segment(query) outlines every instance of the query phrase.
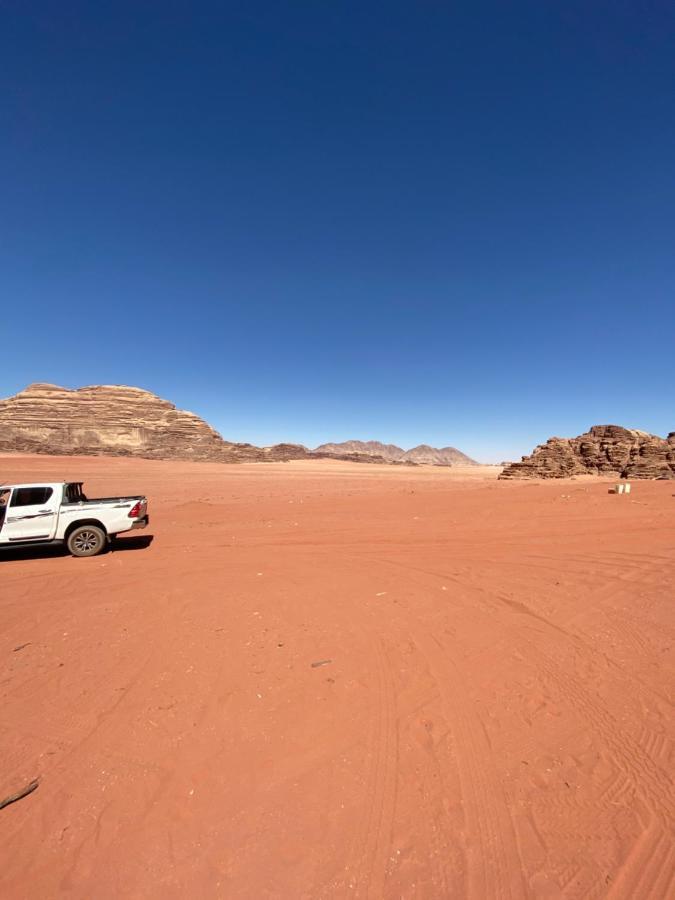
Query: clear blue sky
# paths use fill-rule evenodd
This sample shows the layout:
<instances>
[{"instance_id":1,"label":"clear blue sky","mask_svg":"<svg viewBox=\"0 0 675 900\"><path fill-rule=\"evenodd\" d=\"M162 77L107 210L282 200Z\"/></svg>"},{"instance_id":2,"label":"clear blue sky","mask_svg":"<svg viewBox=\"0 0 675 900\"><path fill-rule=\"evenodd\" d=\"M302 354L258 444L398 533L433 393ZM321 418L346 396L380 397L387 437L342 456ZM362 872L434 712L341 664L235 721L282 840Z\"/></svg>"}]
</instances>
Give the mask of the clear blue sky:
<instances>
[{"instance_id":1,"label":"clear blue sky","mask_svg":"<svg viewBox=\"0 0 675 900\"><path fill-rule=\"evenodd\" d=\"M672 2L479 2L284 2L10 2L0 6L0 301L2 316L0 394L6 396L37 380L63 384L124 383L144 386L208 418L227 438L260 443L374 438L403 444L452 444L482 459L515 458L552 434L577 434L595 423L619 423L663 433L675 429L675 6Z\"/></svg>"}]
</instances>

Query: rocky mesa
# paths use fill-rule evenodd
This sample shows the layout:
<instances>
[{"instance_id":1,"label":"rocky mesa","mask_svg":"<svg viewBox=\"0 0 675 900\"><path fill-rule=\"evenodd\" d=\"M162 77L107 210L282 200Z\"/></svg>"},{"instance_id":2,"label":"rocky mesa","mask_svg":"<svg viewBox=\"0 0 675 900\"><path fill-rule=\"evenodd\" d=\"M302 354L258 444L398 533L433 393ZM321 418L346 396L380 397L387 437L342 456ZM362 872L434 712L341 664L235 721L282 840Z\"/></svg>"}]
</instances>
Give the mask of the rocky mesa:
<instances>
[{"instance_id":1,"label":"rocky mesa","mask_svg":"<svg viewBox=\"0 0 675 900\"><path fill-rule=\"evenodd\" d=\"M312 455L301 445L283 444L261 449L250 444L229 442L197 415L178 409L171 403L146 390L125 386L90 386L72 390L50 384L35 383L12 397L0 401L0 451L16 451L48 454L137 456L148 458L174 458L231 462L297 459Z\"/></svg>"},{"instance_id":2,"label":"rocky mesa","mask_svg":"<svg viewBox=\"0 0 675 900\"><path fill-rule=\"evenodd\" d=\"M585 474L603 475L613 477L640 479L675 478L675 432L671 432L666 439L646 432L614 425L595 425L588 432L573 438L552 437L545 443L536 447L532 454L506 467L499 477L503 479L538 478L559 478Z\"/></svg>"},{"instance_id":3,"label":"rocky mesa","mask_svg":"<svg viewBox=\"0 0 675 900\"><path fill-rule=\"evenodd\" d=\"M423 444L407 450L393 444L386 444L376 441L368 441L350 440L344 442L323 444L314 449L316 453L339 457L360 455L364 457L371 457L376 461L381 461L410 464L445 465L479 465L460 451L452 447L436 448Z\"/></svg>"}]
</instances>

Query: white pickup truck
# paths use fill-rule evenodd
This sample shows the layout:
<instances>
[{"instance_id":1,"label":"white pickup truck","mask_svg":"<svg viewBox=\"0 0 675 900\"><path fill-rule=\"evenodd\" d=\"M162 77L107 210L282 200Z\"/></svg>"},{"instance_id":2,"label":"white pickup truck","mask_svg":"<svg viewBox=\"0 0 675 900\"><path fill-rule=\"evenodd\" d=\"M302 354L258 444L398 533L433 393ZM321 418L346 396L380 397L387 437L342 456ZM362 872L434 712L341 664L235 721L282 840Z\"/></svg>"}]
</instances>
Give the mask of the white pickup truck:
<instances>
[{"instance_id":1,"label":"white pickup truck","mask_svg":"<svg viewBox=\"0 0 675 900\"><path fill-rule=\"evenodd\" d=\"M115 535L132 530L145 528L148 524L147 499L141 496L89 499L82 493L82 483L71 482L0 485L0 548L17 545L55 543L65 544L72 555L80 557L93 556L101 552Z\"/></svg>"}]
</instances>

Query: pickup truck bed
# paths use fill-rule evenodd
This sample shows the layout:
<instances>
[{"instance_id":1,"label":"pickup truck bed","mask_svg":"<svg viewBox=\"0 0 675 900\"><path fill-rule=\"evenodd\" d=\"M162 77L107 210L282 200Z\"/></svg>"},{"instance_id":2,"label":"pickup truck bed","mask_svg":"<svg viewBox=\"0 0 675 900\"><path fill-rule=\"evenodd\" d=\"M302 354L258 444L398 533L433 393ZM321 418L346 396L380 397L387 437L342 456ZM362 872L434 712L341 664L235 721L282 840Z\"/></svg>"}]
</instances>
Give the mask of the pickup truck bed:
<instances>
[{"instance_id":1,"label":"pickup truck bed","mask_svg":"<svg viewBox=\"0 0 675 900\"><path fill-rule=\"evenodd\" d=\"M126 497L87 498L86 499L77 501L64 501L61 505L62 507L90 507L93 505L101 505L122 504L139 501L145 499L142 495L133 495Z\"/></svg>"}]
</instances>

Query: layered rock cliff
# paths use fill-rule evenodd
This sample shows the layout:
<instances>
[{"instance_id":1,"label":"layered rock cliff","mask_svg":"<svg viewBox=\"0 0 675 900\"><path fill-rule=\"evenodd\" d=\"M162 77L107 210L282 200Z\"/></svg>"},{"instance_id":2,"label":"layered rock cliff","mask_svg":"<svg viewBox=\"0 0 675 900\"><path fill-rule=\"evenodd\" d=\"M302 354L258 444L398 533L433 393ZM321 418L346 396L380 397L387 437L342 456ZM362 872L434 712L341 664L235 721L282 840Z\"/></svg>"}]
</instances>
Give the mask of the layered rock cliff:
<instances>
[{"instance_id":1,"label":"layered rock cliff","mask_svg":"<svg viewBox=\"0 0 675 900\"><path fill-rule=\"evenodd\" d=\"M228 462L306 458L312 455L302 446L285 444L264 448L226 441L202 419L193 413L177 409L173 404L148 391L126 386L93 386L72 390L49 384L34 384L7 400L0 400L0 450L69 455L113 455L223 461Z\"/></svg>"},{"instance_id":2,"label":"layered rock cliff","mask_svg":"<svg viewBox=\"0 0 675 900\"><path fill-rule=\"evenodd\" d=\"M671 432L666 439L641 431L613 425L592 426L590 431L575 438L562 438L554 437L536 448L530 456L523 457L521 461L507 466L499 477L504 479L525 478L557 478L585 474L591 474L638 479L675 478L675 432Z\"/></svg>"}]
</instances>

